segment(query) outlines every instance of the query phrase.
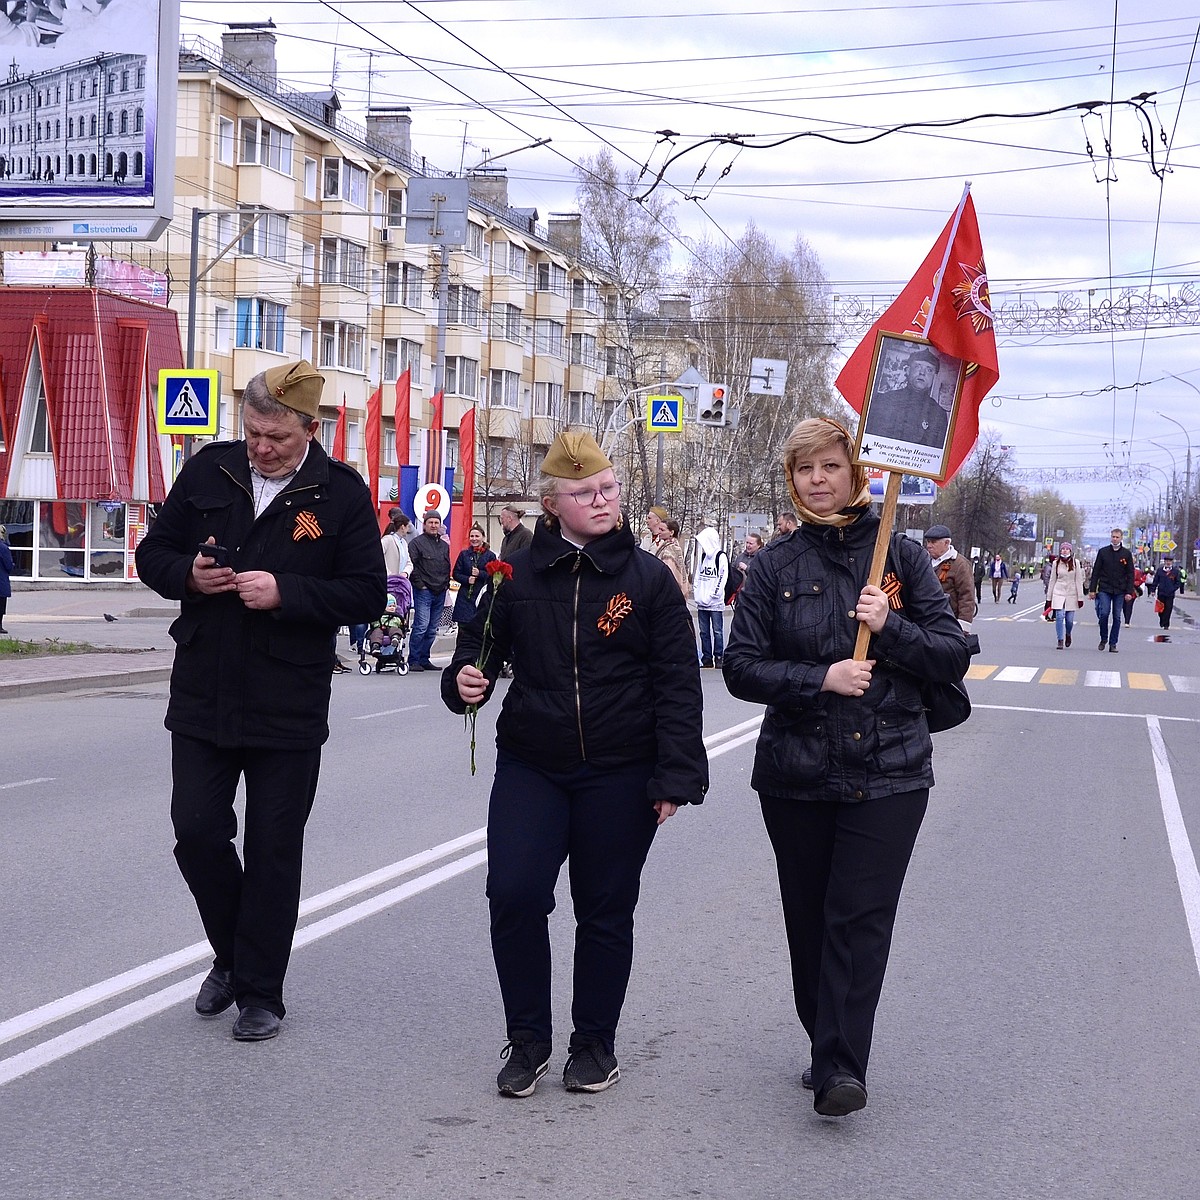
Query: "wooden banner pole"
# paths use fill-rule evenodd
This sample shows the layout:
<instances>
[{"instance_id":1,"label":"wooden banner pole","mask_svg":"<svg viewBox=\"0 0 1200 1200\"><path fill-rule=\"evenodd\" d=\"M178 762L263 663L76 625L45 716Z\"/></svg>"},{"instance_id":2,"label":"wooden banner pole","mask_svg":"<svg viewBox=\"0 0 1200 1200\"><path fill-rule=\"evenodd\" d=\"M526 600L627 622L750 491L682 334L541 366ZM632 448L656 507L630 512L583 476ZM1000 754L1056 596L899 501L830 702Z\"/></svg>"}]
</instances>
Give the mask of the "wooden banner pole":
<instances>
[{"instance_id":1,"label":"wooden banner pole","mask_svg":"<svg viewBox=\"0 0 1200 1200\"><path fill-rule=\"evenodd\" d=\"M867 582L878 587L881 582L901 487L902 473L897 471L889 471L880 518L878 531ZM867 625L860 622L853 655L854 661L865 661L867 654L867 648L871 634Z\"/></svg>"}]
</instances>

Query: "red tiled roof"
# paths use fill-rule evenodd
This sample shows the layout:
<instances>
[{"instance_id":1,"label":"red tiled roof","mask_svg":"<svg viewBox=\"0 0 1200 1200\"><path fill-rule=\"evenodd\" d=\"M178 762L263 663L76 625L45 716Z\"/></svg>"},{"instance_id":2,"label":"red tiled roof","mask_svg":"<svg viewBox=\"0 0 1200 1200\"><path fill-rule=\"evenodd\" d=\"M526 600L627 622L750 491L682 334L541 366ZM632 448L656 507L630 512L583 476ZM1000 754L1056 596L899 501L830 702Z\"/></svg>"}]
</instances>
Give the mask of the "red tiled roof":
<instances>
[{"instance_id":1,"label":"red tiled roof","mask_svg":"<svg viewBox=\"0 0 1200 1200\"><path fill-rule=\"evenodd\" d=\"M164 499L166 488L149 399L159 368L181 368L183 359L176 313L166 308L95 289L0 287L0 420L6 451L0 451L0 495L6 490L17 417L35 337L41 355L59 495L63 499ZM138 426L150 431L145 439L151 496L132 496Z\"/></svg>"}]
</instances>

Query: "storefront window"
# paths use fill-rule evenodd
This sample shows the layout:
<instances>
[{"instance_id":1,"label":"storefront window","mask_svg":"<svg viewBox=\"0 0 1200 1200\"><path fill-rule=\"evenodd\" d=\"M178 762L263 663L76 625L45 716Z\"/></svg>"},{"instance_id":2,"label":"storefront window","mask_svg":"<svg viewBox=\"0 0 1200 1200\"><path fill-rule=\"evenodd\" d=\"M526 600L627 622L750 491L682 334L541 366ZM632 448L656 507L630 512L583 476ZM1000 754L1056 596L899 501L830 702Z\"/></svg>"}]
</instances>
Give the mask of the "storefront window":
<instances>
[{"instance_id":1,"label":"storefront window","mask_svg":"<svg viewBox=\"0 0 1200 1200\"><path fill-rule=\"evenodd\" d=\"M85 526L85 505L79 502L47 501L40 504L37 573L40 578L55 578L61 576L83 578L85 573L84 554Z\"/></svg>"},{"instance_id":2,"label":"storefront window","mask_svg":"<svg viewBox=\"0 0 1200 1200\"><path fill-rule=\"evenodd\" d=\"M94 504L91 511L90 550L90 574L92 578L114 577L123 579L125 571L125 543L126 507L123 502L106 501Z\"/></svg>"},{"instance_id":3,"label":"storefront window","mask_svg":"<svg viewBox=\"0 0 1200 1200\"><path fill-rule=\"evenodd\" d=\"M14 576L27 578L32 575L33 561L34 502L27 500L0 500L0 524L5 526L15 569Z\"/></svg>"}]
</instances>

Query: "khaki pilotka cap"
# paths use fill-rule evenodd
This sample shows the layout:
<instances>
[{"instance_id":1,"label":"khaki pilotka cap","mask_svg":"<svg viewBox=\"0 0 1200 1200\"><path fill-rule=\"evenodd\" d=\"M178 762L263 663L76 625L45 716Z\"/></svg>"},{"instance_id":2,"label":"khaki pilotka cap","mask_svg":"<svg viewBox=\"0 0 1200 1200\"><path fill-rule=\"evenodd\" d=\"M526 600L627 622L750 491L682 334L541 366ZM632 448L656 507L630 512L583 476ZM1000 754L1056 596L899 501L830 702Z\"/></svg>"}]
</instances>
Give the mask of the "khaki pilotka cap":
<instances>
[{"instance_id":1,"label":"khaki pilotka cap","mask_svg":"<svg viewBox=\"0 0 1200 1200\"><path fill-rule=\"evenodd\" d=\"M279 403L313 419L317 419L322 391L325 380L306 359L293 363L285 364L266 370L263 377L269 395Z\"/></svg>"},{"instance_id":2,"label":"khaki pilotka cap","mask_svg":"<svg viewBox=\"0 0 1200 1200\"><path fill-rule=\"evenodd\" d=\"M565 432L559 434L547 453L541 467L541 474L549 476L568 479L586 478L612 467L612 463L604 454L590 433Z\"/></svg>"}]
</instances>

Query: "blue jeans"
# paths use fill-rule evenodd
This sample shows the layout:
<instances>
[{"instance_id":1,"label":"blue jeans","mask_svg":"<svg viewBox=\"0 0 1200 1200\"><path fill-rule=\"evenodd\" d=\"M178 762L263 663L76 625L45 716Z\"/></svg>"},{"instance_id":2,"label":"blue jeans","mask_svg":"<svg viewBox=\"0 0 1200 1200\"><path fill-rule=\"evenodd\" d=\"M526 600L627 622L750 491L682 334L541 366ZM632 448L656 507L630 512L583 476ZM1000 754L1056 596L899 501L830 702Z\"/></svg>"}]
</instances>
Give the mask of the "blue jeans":
<instances>
[{"instance_id":1,"label":"blue jeans","mask_svg":"<svg viewBox=\"0 0 1200 1200\"><path fill-rule=\"evenodd\" d=\"M446 590L435 592L425 588L415 588L413 595L414 610L413 625L410 646L410 663L428 666L442 611L445 605Z\"/></svg>"},{"instance_id":2,"label":"blue jeans","mask_svg":"<svg viewBox=\"0 0 1200 1200\"><path fill-rule=\"evenodd\" d=\"M656 831L656 814L646 790L655 765L653 760L602 769L586 764L565 772L550 772L500 749L488 813L488 891L493 954L504 1005L508 1035L549 1042L552 1037L552 971L548 916L555 908L555 887L563 861L568 861L571 897L576 921L572 1001L573 1045L577 1038L597 1038L611 1051L633 961L634 912L640 890L640 875Z\"/></svg>"},{"instance_id":3,"label":"blue jeans","mask_svg":"<svg viewBox=\"0 0 1200 1200\"><path fill-rule=\"evenodd\" d=\"M697 612L702 654L702 660L711 660L715 657L723 657L723 610L713 610L698 608Z\"/></svg>"},{"instance_id":4,"label":"blue jeans","mask_svg":"<svg viewBox=\"0 0 1200 1200\"><path fill-rule=\"evenodd\" d=\"M1064 620L1066 635L1071 635L1076 611L1072 609L1055 609L1055 617L1056 635L1059 642L1064 641Z\"/></svg>"},{"instance_id":5,"label":"blue jeans","mask_svg":"<svg viewBox=\"0 0 1200 1200\"><path fill-rule=\"evenodd\" d=\"M1100 637L1101 642L1107 641L1112 647L1118 644L1123 606L1123 595L1098 591L1096 597L1096 610L1099 623ZM1111 615L1111 638L1109 634L1110 613Z\"/></svg>"}]
</instances>

